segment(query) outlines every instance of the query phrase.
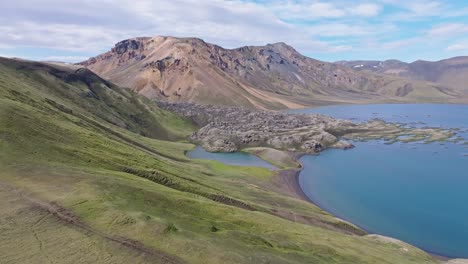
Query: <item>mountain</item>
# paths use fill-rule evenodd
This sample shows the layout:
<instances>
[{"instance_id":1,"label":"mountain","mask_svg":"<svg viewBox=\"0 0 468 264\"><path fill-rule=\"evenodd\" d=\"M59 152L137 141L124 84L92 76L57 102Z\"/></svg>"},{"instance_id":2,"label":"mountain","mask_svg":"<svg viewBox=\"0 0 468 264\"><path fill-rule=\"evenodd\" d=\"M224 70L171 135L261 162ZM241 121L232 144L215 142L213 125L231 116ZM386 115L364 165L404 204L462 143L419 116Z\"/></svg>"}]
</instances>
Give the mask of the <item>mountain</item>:
<instances>
[{"instance_id":1,"label":"mountain","mask_svg":"<svg viewBox=\"0 0 468 264\"><path fill-rule=\"evenodd\" d=\"M468 56L462 56L433 62L429 61L419 60L411 63L407 63L396 60L378 61L340 61L336 64L344 65L361 72L369 72L395 76L416 80L420 80L438 83L445 86L453 88L455 90L468 91L468 87L466 84L468 81Z\"/></svg>"},{"instance_id":2,"label":"mountain","mask_svg":"<svg viewBox=\"0 0 468 264\"><path fill-rule=\"evenodd\" d=\"M455 100L458 96L457 92L449 88L428 82L408 80L398 77L356 72L346 66L315 60L302 55L293 48L284 43L269 44L265 46L250 46L233 49L225 49L196 38L152 37L144 37L125 40L118 43L110 51L80 63L99 75L124 87L128 87L152 99L165 99L171 101L184 101L210 104L231 105L273 109L289 108L338 103L381 102L405 102L409 101L444 102Z\"/></svg>"},{"instance_id":3,"label":"mountain","mask_svg":"<svg viewBox=\"0 0 468 264\"><path fill-rule=\"evenodd\" d=\"M207 160L191 160L184 154L195 146L181 141L197 129L190 121L160 108L152 101L127 89L120 88L83 67L0 58L0 227L2 238L0 254L4 263L256 263L439 263L426 253L405 243L373 236L368 236L361 230L328 214L314 205L291 194L280 180L281 175L263 168L230 166ZM287 170L283 177L296 177Z\"/></svg>"}]
</instances>

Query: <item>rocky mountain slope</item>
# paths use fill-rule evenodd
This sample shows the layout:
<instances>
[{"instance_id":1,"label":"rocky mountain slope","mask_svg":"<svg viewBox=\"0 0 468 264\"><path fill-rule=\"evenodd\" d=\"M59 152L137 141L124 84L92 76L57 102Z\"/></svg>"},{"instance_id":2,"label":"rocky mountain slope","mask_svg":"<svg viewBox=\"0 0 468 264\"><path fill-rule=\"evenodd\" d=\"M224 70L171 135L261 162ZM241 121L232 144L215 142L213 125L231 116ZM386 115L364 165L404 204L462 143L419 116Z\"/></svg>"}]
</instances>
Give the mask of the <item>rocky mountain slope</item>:
<instances>
[{"instance_id":1,"label":"rocky mountain slope","mask_svg":"<svg viewBox=\"0 0 468 264\"><path fill-rule=\"evenodd\" d=\"M458 97L457 92L449 88L427 82L408 80L397 77L357 72L345 66L319 61L303 56L291 47L284 43L269 44L265 46L250 46L233 49L226 49L195 38L151 37L144 37L120 41L110 51L80 63L101 76L122 86L131 88L152 99L166 99L173 102L180 101L274 109L287 108L296 108L306 106L336 103L415 101L434 102L448 102Z\"/></svg>"},{"instance_id":2,"label":"rocky mountain slope","mask_svg":"<svg viewBox=\"0 0 468 264\"><path fill-rule=\"evenodd\" d=\"M468 56L462 56L433 62L420 60L410 63L406 63L398 60L376 61L340 61L336 64L344 65L360 72L369 72L401 77L416 80L420 80L438 83L445 86L453 88L455 90L468 91Z\"/></svg>"}]
</instances>

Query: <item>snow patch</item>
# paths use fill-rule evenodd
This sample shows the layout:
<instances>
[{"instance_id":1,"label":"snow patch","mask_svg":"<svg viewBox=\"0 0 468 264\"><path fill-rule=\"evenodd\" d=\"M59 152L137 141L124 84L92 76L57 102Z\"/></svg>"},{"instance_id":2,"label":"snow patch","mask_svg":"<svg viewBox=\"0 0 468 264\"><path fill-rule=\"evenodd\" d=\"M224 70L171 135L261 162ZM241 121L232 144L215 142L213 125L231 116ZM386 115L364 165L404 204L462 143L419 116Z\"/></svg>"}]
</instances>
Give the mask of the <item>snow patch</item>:
<instances>
[{"instance_id":1,"label":"snow patch","mask_svg":"<svg viewBox=\"0 0 468 264\"><path fill-rule=\"evenodd\" d=\"M305 84L304 80L297 74L295 72L294 74L298 80L304 84Z\"/></svg>"}]
</instances>

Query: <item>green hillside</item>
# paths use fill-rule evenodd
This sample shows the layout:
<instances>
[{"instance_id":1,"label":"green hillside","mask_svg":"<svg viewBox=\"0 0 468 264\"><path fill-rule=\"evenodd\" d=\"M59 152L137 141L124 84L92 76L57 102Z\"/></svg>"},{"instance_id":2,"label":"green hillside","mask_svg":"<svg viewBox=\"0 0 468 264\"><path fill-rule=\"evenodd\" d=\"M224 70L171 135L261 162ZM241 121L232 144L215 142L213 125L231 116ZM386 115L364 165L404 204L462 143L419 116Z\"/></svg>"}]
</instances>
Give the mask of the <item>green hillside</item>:
<instances>
[{"instance_id":1,"label":"green hillside","mask_svg":"<svg viewBox=\"0 0 468 264\"><path fill-rule=\"evenodd\" d=\"M394 243L363 235L362 231L331 216L310 203L282 194L274 181L275 173L259 168L227 166L216 162L192 160L185 157L184 152L194 147L183 140L196 129L191 123L169 112L160 109L152 102L128 90L119 88L84 69L48 65L34 62L0 59L0 232L2 239L0 246L1 263L435 263L433 259L422 251L405 244Z\"/></svg>"}]
</instances>

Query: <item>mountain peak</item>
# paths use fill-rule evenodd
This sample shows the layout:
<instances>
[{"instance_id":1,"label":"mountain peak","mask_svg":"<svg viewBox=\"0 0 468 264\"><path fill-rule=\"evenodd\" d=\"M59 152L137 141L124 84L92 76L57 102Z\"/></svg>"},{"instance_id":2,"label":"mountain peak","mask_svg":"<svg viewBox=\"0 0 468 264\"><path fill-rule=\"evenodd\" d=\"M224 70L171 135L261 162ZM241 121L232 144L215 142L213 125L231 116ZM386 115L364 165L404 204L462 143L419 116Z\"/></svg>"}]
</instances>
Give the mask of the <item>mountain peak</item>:
<instances>
[{"instance_id":1,"label":"mountain peak","mask_svg":"<svg viewBox=\"0 0 468 264\"><path fill-rule=\"evenodd\" d=\"M267 44L268 46L281 47L288 47L292 48L292 47L284 42L277 42L275 43Z\"/></svg>"},{"instance_id":2,"label":"mountain peak","mask_svg":"<svg viewBox=\"0 0 468 264\"><path fill-rule=\"evenodd\" d=\"M234 49L227 49L208 43L198 38L181 38L165 36L133 38L121 41L110 51L81 63L96 73L122 86L131 88L152 99L160 99L172 101L185 101L212 104L219 104L273 109L302 107L310 104L316 100L326 100L339 94L344 94L358 100L379 96L374 91L385 88L389 94L394 94L398 99L402 94L395 91L409 88L406 81L387 77L370 75L366 73L357 73L354 69L370 69L377 71L384 67L377 62L373 62L364 68L364 61L354 65L353 69L344 66L315 60L302 55L289 45L283 42L279 42L262 46L247 46ZM410 92L404 95L413 96ZM415 90L419 89L415 83Z\"/></svg>"},{"instance_id":3,"label":"mountain peak","mask_svg":"<svg viewBox=\"0 0 468 264\"><path fill-rule=\"evenodd\" d=\"M276 48L274 49L283 50L281 51L287 50L295 52L297 52L292 46L287 44L288 43L282 42L275 42L277 43L268 44L265 46Z\"/></svg>"}]
</instances>

